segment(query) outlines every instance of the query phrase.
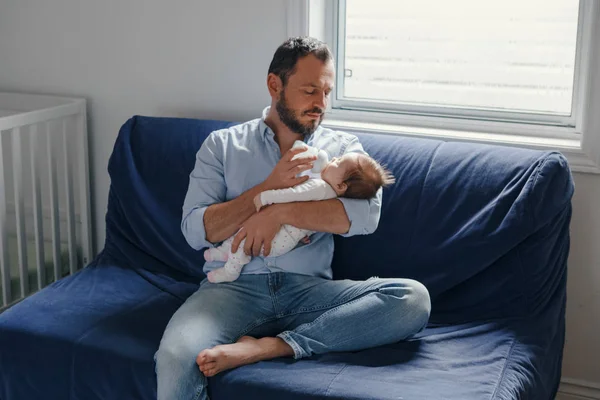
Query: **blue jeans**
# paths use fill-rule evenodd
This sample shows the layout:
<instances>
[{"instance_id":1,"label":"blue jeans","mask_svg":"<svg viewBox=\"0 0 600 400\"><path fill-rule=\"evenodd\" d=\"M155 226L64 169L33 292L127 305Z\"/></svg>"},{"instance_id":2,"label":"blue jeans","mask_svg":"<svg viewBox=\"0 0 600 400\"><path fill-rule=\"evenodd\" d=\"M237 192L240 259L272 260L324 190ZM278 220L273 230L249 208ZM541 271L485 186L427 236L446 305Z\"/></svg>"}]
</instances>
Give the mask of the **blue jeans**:
<instances>
[{"instance_id":1,"label":"blue jeans","mask_svg":"<svg viewBox=\"0 0 600 400\"><path fill-rule=\"evenodd\" d=\"M352 351L398 342L422 330L427 325L430 309L430 299L427 289L420 283L412 280L371 278L365 281L331 280L302 275L278 272L267 274L243 274L235 282L214 284L204 280L197 291L182 305L169 322L155 356L158 389L157 394L158 400L207 400L207 381L194 361L200 351L218 345L236 342L241 336L278 336L292 348L296 359L329 352Z\"/></svg>"}]
</instances>

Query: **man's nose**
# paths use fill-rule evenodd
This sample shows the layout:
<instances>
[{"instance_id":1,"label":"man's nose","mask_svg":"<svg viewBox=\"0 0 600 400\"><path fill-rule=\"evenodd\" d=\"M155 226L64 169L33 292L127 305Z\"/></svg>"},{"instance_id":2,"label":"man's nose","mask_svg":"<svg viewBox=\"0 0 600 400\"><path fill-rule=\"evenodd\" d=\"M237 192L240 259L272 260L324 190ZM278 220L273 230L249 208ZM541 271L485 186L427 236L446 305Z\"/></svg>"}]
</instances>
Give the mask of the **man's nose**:
<instances>
[{"instance_id":1,"label":"man's nose","mask_svg":"<svg viewBox=\"0 0 600 400\"><path fill-rule=\"evenodd\" d=\"M324 92L322 92L318 95L317 95L313 103L313 107L317 107L321 109L322 112L324 112L327 106L327 94L326 96Z\"/></svg>"}]
</instances>

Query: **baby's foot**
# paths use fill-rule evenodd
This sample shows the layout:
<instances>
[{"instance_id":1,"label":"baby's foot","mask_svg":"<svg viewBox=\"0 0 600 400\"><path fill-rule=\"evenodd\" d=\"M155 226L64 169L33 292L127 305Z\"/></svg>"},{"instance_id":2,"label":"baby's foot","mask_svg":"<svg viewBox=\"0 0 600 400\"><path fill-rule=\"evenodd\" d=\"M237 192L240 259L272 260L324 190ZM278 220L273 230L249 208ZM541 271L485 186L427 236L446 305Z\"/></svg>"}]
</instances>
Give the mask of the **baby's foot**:
<instances>
[{"instance_id":1,"label":"baby's foot","mask_svg":"<svg viewBox=\"0 0 600 400\"><path fill-rule=\"evenodd\" d=\"M230 282L235 281L239 277L239 273L234 272L236 271L231 271L223 267L210 271L207 275L209 282L213 283Z\"/></svg>"},{"instance_id":2,"label":"baby's foot","mask_svg":"<svg viewBox=\"0 0 600 400\"><path fill-rule=\"evenodd\" d=\"M209 248L211 249L207 249L204 253L204 257L206 261L223 261L223 262L227 261L228 257L228 253L222 252L220 249L216 248Z\"/></svg>"}]
</instances>

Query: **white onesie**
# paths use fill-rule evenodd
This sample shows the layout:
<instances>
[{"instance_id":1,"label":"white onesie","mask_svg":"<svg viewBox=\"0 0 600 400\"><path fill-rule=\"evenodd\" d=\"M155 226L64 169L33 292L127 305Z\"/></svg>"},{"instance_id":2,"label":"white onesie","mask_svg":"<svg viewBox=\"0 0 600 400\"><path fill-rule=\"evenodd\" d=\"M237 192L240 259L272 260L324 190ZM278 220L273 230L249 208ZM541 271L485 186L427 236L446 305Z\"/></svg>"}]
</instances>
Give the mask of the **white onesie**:
<instances>
[{"instance_id":1,"label":"white onesie","mask_svg":"<svg viewBox=\"0 0 600 400\"><path fill-rule=\"evenodd\" d=\"M283 189L265 191L260 194L263 205L301 201L312 201L325 200L337 197L336 193L328 183L322 179L320 173L329 160L325 151L311 147L300 141L295 141L293 148L306 147L306 151L296 155L293 159L315 155L317 158L311 170L300 173L311 177L307 181L294 187ZM236 253L231 252L233 236L223 242L220 246L206 250L204 256L207 261L226 261L225 265L208 273L208 280L214 283L234 281L238 278L244 265L251 261L251 257L244 253L245 238L241 242ZM272 242L270 256L279 256L292 250L303 237L311 235L314 231L303 230L290 225L284 225L275 236Z\"/></svg>"}]
</instances>

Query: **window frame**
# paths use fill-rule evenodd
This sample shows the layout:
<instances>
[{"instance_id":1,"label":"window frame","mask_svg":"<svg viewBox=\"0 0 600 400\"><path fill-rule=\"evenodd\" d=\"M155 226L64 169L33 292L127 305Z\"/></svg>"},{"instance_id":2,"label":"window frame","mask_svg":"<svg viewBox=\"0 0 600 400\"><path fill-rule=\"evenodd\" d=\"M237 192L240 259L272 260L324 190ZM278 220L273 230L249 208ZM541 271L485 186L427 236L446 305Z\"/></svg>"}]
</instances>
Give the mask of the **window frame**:
<instances>
[{"instance_id":1,"label":"window frame","mask_svg":"<svg viewBox=\"0 0 600 400\"><path fill-rule=\"evenodd\" d=\"M573 108L574 112L570 123L533 123L511 118L500 120L490 119L489 115L476 118L456 115L424 115L388 109L370 110L351 108L337 97L338 81L332 95L327 117L322 124L327 127L352 132L365 132L423 137L446 140L491 143L540 149L557 150L565 154L573 170L579 172L600 173L600 111L592 112L600 109L600 2L596 0L581 0L579 19L578 39L576 55ZM337 44L338 22L338 9L346 0L287 0L287 37L308 35L316 37L330 44L337 60L339 56ZM344 79L338 69L336 80Z\"/></svg>"},{"instance_id":2,"label":"window frame","mask_svg":"<svg viewBox=\"0 0 600 400\"><path fill-rule=\"evenodd\" d=\"M580 92L584 83L580 76L579 72L583 59L581 50L588 38L583 34L589 17L585 12L585 2L580 2L576 48L572 101L570 115L552 115L548 113L517 111L502 111L462 106L426 105L399 102L395 104L388 101L366 100L347 98L343 95L344 85L345 64L339 60L345 60L345 20L340 16L345 15L347 0L337 0L337 7L333 8L334 18L333 48L336 55L336 74L337 78L335 95L332 99L332 108L339 109L362 110L376 112L388 112L405 115L420 115L426 117L439 117L485 121L511 122L576 128L577 124L578 108L581 102Z\"/></svg>"}]
</instances>

